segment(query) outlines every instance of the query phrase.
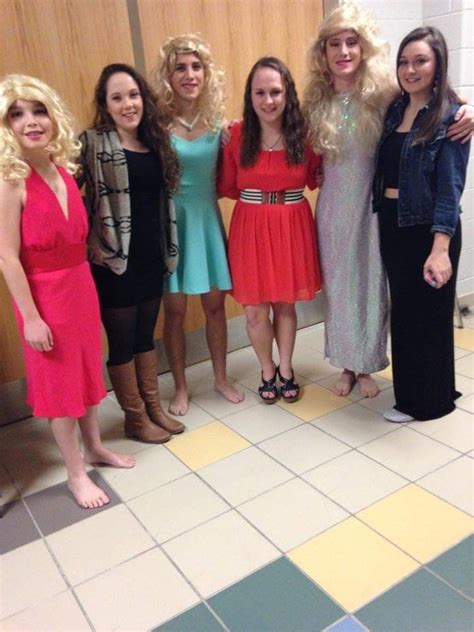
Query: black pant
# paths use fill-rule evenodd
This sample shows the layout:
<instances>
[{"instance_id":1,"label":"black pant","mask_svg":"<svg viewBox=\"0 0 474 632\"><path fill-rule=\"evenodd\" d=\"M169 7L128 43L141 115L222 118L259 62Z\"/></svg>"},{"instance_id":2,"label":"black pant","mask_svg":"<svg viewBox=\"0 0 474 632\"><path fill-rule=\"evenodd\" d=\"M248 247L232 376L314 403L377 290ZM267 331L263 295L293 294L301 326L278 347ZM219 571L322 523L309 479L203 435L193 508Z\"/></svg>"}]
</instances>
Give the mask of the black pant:
<instances>
[{"instance_id":1,"label":"black pant","mask_svg":"<svg viewBox=\"0 0 474 632\"><path fill-rule=\"evenodd\" d=\"M423 279L423 266L431 251L433 240L430 226L422 225L398 227L398 201L385 199L383 208L379 214L382 259L388 276L391 300L391 330L393 374L396 409L419 420L435 419L450 413L455 407L454 400L461 395L455 390L453 320L457 271L461 247L461 225L459 221L455 234L450 241L449 253L453 270L451 280L440 289L433 288Z\"/></svg>"}]
</instances>

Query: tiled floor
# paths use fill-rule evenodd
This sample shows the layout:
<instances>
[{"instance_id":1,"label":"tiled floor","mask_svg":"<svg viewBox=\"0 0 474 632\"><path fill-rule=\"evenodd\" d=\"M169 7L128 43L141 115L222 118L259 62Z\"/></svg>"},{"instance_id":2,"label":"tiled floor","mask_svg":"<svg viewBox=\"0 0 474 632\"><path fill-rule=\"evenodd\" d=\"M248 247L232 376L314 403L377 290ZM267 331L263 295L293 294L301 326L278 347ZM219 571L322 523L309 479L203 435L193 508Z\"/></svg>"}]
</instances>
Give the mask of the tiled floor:
<instances>
[{"instance_id":1,"label":"tiled floor","mask_svg":"<svg viewBox=\"0 0 474 632\"><path fill-rule=\"evenodd\" d=\"M123 439L119 410L112 393L101 407L103 435L108 446L134 452L138 464L131 472L98 467L92 474L108 491L112 503L101 510L85 511L76 507L65 489L65 473L45 420L32 420L0 429L0 486L4 511L0 523L0 630L76 631L81 630L158 630L162 632L298 632L326 630L333 632L473 632L474 585L473 488L474 426L474 329L455 330L458 386L464 395L455 412L441 420L397 426L384 421L380 414L393 403L390 368L376 376L382 391L374 400L362 400L357 388L348 398L338 398L329 390L338 372L324 360L322 325L299 331L294 366L304 390L301 400L293 405L264 406L256 395L258 368L253 352L247 348L229 355L229 375L246 389L246 401L234 406L213 393L209 361L188 369L193 402L186 420L189 431L161 446L149 446ZM164 398L172 393L169 375L159 380Z\"/></svg>"}]
</instances>

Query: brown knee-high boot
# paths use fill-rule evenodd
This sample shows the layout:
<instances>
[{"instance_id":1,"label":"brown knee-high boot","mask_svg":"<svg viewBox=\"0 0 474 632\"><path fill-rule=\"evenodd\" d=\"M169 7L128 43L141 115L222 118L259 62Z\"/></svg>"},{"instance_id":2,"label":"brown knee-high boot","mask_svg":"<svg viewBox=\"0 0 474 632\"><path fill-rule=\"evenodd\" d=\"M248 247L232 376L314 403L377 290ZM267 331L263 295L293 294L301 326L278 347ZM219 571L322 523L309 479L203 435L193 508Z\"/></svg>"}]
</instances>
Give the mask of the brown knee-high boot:
<instances>
[{"instance_id":1,"label":"brown knee-high boot","mask_svg":"<svg viewBox=\"0 0 474 632\"><path fill-rule=\"evenodd\" d=\"M185 425L165 414L161 406L158 383L157 370L157 364L155 350L134 355L135 360L138 386L141 397L145 403L146 411L151 421L158 426L173 434L181 434L185 429Z\"/></svg>"},{"instance_id":2,"label":"brown knee-high boot","mask_svg":"<svg viewBox=\"0 0 474 632\"><path fill-rule=\"evenodd\" d=\"M147 443L164 443L170 439L170 433L152 423L145 409L145 404L140 395L137 382L135 364L132 359L129 363L112 366L108 366L109 375L118 401L125 414L125 424L124 428L126 436Z\"/></svg>"}]
</instances>

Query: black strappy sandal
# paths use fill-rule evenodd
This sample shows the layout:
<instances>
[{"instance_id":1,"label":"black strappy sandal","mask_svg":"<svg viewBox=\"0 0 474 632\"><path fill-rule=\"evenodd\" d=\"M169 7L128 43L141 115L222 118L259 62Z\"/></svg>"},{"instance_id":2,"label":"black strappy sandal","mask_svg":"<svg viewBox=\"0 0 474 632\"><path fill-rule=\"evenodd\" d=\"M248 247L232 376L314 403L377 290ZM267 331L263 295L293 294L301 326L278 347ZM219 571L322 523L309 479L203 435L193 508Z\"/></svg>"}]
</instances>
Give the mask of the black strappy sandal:
<instances>
[{"instance_id":1,"label":"black strappy sandal","mask_svg":"<svg viewBox=\"0 0 474 632\"><path fill-rule=\"evenodd\" d=\"M290 378L284 378L281 374L279 366L277 370L280 382L281 382L280 393L284 401L288 403L292 403L296 402L299 397L300 393L300 387L294 380L294 373L292 369ZM291 391L296 391L296 395L287 395L285 394Z\"/></svg>"},{"instance_id":2,"label":"black strappy sandal","mask_svg":"<svg viewBox=\"0 0 474 632\"><path fill-rule=\"evenodd\" d=\"M260 397L264 403L270 405L276 403L278 396L278 390L276 386L277 374L278 370L276 367L274 374L268 381L263 378L263 371L261 377L262 385L258 387L258 392ZM264 397L263 394L266 393L273 394L273 397Z\"/></svg>"}]
</instances>

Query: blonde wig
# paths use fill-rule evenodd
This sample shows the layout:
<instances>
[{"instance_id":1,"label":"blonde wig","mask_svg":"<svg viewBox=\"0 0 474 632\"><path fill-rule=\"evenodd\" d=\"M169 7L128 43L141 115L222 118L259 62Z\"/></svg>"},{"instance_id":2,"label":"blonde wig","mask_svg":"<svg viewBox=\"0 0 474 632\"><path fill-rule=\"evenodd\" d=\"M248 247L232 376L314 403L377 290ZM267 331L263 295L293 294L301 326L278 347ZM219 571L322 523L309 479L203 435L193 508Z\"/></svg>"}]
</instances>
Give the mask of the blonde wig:
<instances>
[{"instance_id":1,"label":"blonde wig","mask_svg":"<svg viewBox=\"0 0 474 632\"><path fill-rule=\"evenodd\" d=\"M377 25L371 16L351 2L346 2L341 6L335 9L321 24L318 35L311 45L308 58L309 71L303 98L303 111L310 128L313 145L316 151L332 159L336 158L342 150L338 126L341 119L340 106L333 85L333 79L327 63L326 48L328 39L345 30L351 30L357 34L361 50L361 60L352 94L357 106L357 127L359 139L365 149L369 152L373 151L380 136L385 108L397 93L396 83L388 62L388 45L379 38Z\"/></svg>"},{"instance_id":2,"label":"blonde wig","mask_svg":"<svg viewBox=\"0 0 474 632\"><path fill-rule=\"evenodd\" d=\"M0 83L0 176L6 180L18 180L26 178L30 172L30 168L23 157L21 148L8 123L8 112L16 100L39 102L44 105L53 124L53 138L46 149L54 163L65 168L73 175L79 167L75 164L75 159L80 153L80 144L74 137L72 118L61 99L56 92L43 82L36 78L24 75L13 74L5 77Z\"/></svg>"},{"instance_id":3,"label":"blonde wig","mask_svg":"<svg viewBox=\"0 0 474 632\"><path fill-rule=\"evenodd\" d=\"M167 120L171 123L176 113L175 95L170 83L170 79L176 65L178 54L195 54L203 65L204 73L204 86L198 104L201 117L207 127L212 131L216 131L222 123L224 116L224 72L215 65L212 59L209 45L199 35L190 33L181 36L169 38L161 48L157 65L153 72L154 82L159 95L162 109Z\"/></svg>"}]
</instances>

